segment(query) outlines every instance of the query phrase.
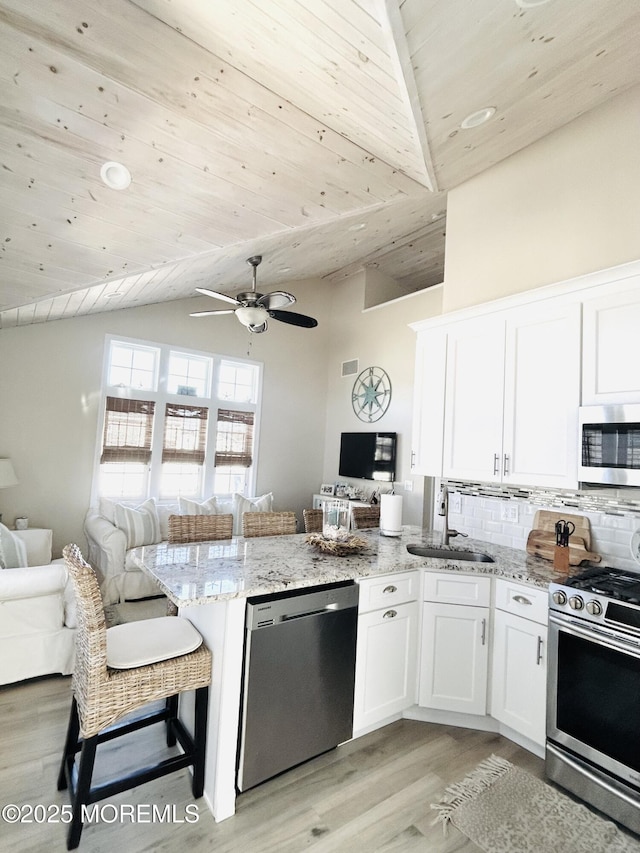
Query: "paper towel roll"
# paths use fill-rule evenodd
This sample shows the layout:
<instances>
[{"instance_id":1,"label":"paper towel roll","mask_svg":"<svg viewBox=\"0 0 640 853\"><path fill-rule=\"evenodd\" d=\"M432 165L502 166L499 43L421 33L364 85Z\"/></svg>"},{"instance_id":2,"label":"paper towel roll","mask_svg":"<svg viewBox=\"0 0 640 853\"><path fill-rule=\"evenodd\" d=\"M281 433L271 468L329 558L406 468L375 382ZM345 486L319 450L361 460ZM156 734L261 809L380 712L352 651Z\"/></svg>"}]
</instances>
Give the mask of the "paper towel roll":
<instances>
[{"instance_id":1,"label":"paper towel roll","mask_svg":"<svg viewBox=\"0 0 640 853\"><path fill-rule=\"evenodd\" d=\"M400 536L402 532L402 495L382 494L380 500L380 531L382 535L389 536Z\"/></svg>"}]
</instances>

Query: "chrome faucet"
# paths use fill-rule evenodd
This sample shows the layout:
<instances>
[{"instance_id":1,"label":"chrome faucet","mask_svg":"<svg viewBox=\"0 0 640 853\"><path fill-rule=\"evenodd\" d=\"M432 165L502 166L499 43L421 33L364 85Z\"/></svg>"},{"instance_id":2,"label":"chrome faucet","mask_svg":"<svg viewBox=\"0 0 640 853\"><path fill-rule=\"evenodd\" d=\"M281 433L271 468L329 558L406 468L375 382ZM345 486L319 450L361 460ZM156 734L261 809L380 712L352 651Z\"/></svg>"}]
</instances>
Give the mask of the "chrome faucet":
<instances>
[{"instance_id":1,"label":"chrome faucet","mask_svg":"<svg viewBox=\"0 0 640 853\"><path fill-rule=\"evenodd\" d=\"M449 528L448 516L449 502L449 495L447 485L442 486L439 502L438 516L444 517L444 523L442 537L442 542L443 546L449 546L449 538L457 536L467 537L467 534Z\"/></svg>"}]
</instances>

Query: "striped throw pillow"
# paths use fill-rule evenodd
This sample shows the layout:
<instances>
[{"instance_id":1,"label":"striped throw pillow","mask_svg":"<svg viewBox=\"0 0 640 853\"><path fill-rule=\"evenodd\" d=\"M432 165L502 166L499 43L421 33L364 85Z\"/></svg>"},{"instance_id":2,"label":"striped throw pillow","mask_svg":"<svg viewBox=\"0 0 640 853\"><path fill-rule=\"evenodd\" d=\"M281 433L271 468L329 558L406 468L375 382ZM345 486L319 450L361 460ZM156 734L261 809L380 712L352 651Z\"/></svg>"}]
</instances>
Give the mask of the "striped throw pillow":
<instances>
[{"instance_id":1,"label":"striped throw pillow","mask_svg":"<svg viewBox=\"0 0 640 853\"><path fill-rule=\"evenodd\" d=\"M119 504L115 504L115 526L125 532L127 540L127 549L145 545L154 544L161 541L160 526L155 500L151 498L134 508Z\"/></svg>"},{"instance_id":2,"label":"striped throw pillow","mask_svg":"<svg viewBox=\"0 0 640 853\"><path fill-rule=\"evenodd\" d=\"M179 513L182 515L211 515L219 513L216 497L212 497L201 503L180 497L178 498L179 506Z\"/></svg>"}]
</instances>

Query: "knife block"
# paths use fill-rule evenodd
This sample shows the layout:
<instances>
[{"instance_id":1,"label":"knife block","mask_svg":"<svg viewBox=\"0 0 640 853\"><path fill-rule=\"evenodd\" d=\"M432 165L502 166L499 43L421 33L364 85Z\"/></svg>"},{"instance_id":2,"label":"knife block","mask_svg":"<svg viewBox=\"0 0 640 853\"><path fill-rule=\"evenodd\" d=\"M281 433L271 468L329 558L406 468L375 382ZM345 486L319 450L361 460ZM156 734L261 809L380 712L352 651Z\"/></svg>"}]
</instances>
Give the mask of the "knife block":
<instances>
[{"instance_id":1,"label":"knife block","mask_svg":"<svg viewBox=\"0 0 640 853\"><path fill-rule=\"evenodd\" d=\"M565 572L569 572L570 561L569 559L570 555L568 546L560 546L556 545L554 551L553 567L559 571Z\"/></svg>"}]
</instances>

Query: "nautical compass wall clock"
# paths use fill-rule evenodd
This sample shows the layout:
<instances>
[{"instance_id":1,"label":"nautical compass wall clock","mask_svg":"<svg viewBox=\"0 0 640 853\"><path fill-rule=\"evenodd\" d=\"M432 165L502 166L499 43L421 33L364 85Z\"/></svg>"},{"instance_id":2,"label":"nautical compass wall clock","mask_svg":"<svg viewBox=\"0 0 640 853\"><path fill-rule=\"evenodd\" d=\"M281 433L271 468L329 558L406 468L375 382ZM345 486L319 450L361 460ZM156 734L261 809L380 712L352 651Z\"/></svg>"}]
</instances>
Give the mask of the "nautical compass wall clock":
<instances>
[{"instance_id":1,"label":"nautical compass wall clock","mask_svg":"<svg viewBox=\"0 0 640 853\"><path fill-rule=\"evenodd\" d=\"M383 416L389 405L391 397L391 383L388 375L381 367L369 367L362 371L355 380L352 392L352 403L355 414L361 420L367 422L375 422Z\"/></svg>"}]
</instances>

